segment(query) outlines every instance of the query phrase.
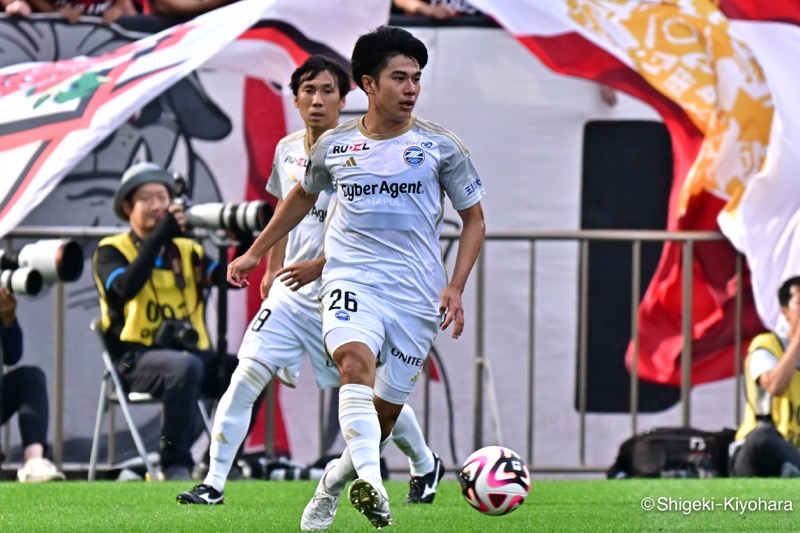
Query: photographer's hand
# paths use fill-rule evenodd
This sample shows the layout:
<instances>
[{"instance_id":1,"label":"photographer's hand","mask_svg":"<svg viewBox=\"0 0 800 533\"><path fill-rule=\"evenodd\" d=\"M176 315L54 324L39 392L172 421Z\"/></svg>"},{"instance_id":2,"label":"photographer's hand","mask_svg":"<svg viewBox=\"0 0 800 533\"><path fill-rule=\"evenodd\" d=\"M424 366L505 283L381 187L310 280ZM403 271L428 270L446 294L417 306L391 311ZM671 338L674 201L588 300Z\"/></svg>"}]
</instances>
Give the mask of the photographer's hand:
<instances>
[{"instance_id":1,"label":"photographer's hand","mask_svg":"<svg viewBox=\"0 0 800 533\"><path fill-rule=\"evenodd\" d=\"M183 206L176 203L171 203L168 208L167 211L172 214L176 221L179 225L182 232L186 232L186 221Z\"/></svg>"},{"instance_id":2,"label":"photographer's hand","mask_svg":"<svg viewBox=\"0 0 800 533\"><path fill-rule=\"evenodd\" d=\"M16 322L16 309L17 303L12 293L8 289L0 288L0 319L4 327L10 327Z\"/></svg>"}]
</instances>

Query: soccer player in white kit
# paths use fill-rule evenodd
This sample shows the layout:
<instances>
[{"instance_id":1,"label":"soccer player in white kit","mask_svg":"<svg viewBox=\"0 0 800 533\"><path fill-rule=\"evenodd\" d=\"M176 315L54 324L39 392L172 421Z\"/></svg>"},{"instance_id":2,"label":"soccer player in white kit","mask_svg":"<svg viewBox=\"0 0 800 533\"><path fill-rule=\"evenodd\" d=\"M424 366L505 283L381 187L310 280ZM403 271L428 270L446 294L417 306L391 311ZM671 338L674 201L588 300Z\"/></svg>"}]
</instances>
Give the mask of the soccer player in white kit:
<instances>
[{"instance_id":1,"label":"soccer player in white kit","mask_svg":"<svg viewBox=\"0 0 800 533\"><path fill-rule=\"evenodd\" d=\"M341 375L339 421L347 446L341 458L328 466L301 518L301 530L326 530L333 521L339 497L347 482L356 474L347 494L352 504L378 529L392 524L392 518L379 470L379 452L388 440L394 424L416 381L438 330L453 324L453 337L458 339L464 328L464 315L461 297L470 272L482 246L485 228L480 201L485 192L464 145L448 130L411 114L420 92L421 71L428 59L425 45L404 29L384 26L359 37L352 55L353 78L369 97L367 114L325 133L311 150L311 164L300 187L295 187L248 251L229 265L228 281L241 287L268 249L300 221L321 192L335 186L325 238L326 263L320 283L324 342ZM455 267L448 282L439 246L445 194L463 221Z\"/></svg>"},{"instance_id":2,"label":"soccer player in white kit","mask_svg":"<svg viewBox=\"0 0 800 533\"><path fill-rule=\"evenodd\" d=\"M298 226L269 251L268 266L260 286L263 303L248 327L238 354L240 360L229 387L219 404L213 425L209 472L203 483L177 496L178 502L192 504L220 504L224 502L223 488L237 451L245 438L254 403L273 375L291 387L295 386L302 360L309 354L319 388L340 387L339 371L325 353L318 296L319 279L325 260L322 251L323 232L332 191L323 191ZM308 162L309 148L323 132L336 126L350 86L350 78L341 66L324 56L313 56L294 71L290 83L295 103L307 128L284 137L276 147L272 171L266 189L281 201L304 175ZM443 469L440 460L427 446L412 409L406 405L393 434L393 439L409 458L412 480L408 499L409 503L431 503ZM418 486L432 486L433 493L416 493L414 489Z\"/></svg>"}]
</instances>

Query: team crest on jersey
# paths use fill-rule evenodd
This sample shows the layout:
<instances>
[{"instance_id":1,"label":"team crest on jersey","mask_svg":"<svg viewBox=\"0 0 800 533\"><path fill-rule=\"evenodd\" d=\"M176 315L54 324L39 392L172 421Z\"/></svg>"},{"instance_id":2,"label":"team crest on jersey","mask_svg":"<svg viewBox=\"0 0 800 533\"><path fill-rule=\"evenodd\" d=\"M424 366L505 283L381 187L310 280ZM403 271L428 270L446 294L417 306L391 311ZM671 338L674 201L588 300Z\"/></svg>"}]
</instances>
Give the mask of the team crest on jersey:
<instances>
[{"instance_id":1,"label":"team crest on jersey","mask_svg":"<svg viewBox=\"0 0 800 533\"><path fill-rule=\"evenodd\" d=\"M406 163L411 166L418 166L422 164L425 158L425 153L420 147L416 146L411 146L406 149L403 154L403 158Z\"/></svg>"},{"instance_id":2,"label":"team crest on jersey","mask_svg":"<svg viewBox=\"0 0 800 533\"><path fill-rule=\"evenodd\" d=\"M343 321L349 321L350 319L350 315L346 311L340 310L335 313L335 316L338 320Z\"/></svg>"}]
</instances>

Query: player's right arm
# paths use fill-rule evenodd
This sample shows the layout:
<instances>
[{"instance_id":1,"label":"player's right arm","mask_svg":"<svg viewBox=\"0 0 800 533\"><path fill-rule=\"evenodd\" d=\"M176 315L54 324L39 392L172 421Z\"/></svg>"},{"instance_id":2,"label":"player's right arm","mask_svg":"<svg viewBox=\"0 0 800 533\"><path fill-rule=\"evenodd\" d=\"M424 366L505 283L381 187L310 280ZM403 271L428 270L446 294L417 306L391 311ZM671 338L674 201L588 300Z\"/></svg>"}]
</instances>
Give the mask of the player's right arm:
<instances>
[{"instance_id":1,"label":"player's right arm","mask_svg":"<svg viewBox=\"0 0 800 533\"><path fill-rule=\"evenodd\" d=\"M253 271L269 249L275 245L293 229L313 207L318 197L318 193L310 194L302 187L294 187L279 206L267 226L256 239L245 254L233 260L229 265L227 279L229 283L236 287L244 287L248 286L247 276Z\"/></svg>"}]
</instances>

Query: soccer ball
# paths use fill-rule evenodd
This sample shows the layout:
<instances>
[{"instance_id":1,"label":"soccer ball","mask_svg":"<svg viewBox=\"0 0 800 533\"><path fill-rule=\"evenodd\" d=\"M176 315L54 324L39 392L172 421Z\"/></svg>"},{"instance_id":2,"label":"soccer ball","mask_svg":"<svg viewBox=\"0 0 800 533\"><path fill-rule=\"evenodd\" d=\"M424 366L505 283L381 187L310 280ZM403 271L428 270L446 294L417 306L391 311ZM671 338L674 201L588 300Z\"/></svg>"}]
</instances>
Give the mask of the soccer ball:
<instances>
[{"instance_id":1,"label":"soccer ball","mask_svg":"<svg viewBox=\"0 0 800 533\"><path fill-rule=\"evenodd\" d=\"M519 455L507 448L500 446L487 446L476 451L466 460L459 475L462 493L467 502L474 508L482 513L493 516L508 514L518 508L525 500L529 492L530 484L530 476L526 465Z\"/></svg>"}]
</instances>

